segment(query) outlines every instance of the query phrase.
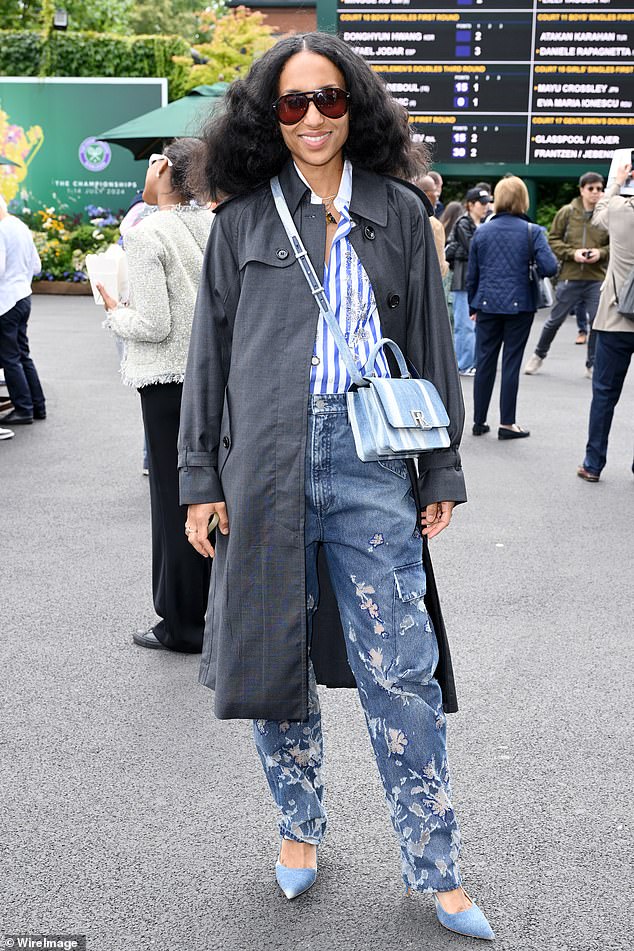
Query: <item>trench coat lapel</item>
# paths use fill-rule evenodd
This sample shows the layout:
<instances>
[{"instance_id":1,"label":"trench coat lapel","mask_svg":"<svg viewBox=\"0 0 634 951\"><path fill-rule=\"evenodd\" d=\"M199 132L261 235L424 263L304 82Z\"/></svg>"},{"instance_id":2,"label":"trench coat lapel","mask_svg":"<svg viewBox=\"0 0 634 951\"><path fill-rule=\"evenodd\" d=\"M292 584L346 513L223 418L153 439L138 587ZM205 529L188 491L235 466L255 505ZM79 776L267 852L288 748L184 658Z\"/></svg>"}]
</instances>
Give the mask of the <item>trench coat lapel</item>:
<instances>
[{"instance_id":1,"label":"trench coat lapel","mask_svg":"<svg viewBox=\"0 0 634 951\"><path fill-rule=\"evenodd\" d=\"M404 297L404 289L387 284L384 265L386 248L385 243L389 238L387 233L388 213L388 200L386 180L375 176L362 169L353 168L353 180L350 213L355 226L348 237L367 274L373 290L379 314L383 336L392 338L395 327L395 314L387 305L388 298L394 293Z\"/></svg>"},{"instance_id":2,"label":"trench coat lapel","mask_svg":"<svg viewBox=\"0 0 634 951\"><path fill-rule=\"evenodd\" d=\"M280 173L279 179L286 201L318 277L323 278L326 235L326 224L325 215L320 207L311 203L310 198L310 191L297 174L293 162L289 160ZM309 297L312 296L303 274L298 270L298 282L302 285ZM315 313L318 313L318 305L313 301Z\"/></svg>"}]
</instances>

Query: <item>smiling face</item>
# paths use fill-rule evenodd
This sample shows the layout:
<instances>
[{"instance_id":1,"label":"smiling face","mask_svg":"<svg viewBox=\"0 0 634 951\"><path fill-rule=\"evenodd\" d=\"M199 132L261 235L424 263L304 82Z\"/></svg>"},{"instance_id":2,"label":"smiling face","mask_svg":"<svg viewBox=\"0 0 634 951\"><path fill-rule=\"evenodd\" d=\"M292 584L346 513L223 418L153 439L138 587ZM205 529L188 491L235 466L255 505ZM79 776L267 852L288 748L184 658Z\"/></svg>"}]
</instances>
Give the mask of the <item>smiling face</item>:
<instances>
[{"instance_id":1,"label":"smiling face","mask_svg":"<svg viewBox=\"0 0 634 951\"><path fill-rule=\"evenodd\" d=\"M279 125L284 142L299 168L304 172L304 168L326 166L332 162L341 163L341 154L349 132L349 113L338 119L330 119L320 113L312 101L304 117L294 125ZM289 58L280 74L278 88L278 96L294 92L306 92L332 86L346 90L345 77L336 66L324 56L303 50Z\"/></svg>"}]
</instances>

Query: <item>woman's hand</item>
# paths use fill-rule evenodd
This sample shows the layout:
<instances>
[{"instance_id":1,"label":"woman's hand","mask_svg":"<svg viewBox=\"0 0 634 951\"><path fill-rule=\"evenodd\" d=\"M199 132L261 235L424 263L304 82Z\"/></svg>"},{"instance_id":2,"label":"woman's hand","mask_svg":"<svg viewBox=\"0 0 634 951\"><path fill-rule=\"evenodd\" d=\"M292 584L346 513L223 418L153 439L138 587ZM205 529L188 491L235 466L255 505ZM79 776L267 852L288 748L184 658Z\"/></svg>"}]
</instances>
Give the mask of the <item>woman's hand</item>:
<instances>
[{"instance_id":1,"label":"woman's hand","mask_svg":"<svg viewBox=\"0 0 634 951\"><path fill-rule=\"evenodd\" d=\"M102 297L104 305L104 309L108 312L115 310L119 306L118 302L108 294L104 287L101 283L97 282L96 285L97 288Z\"/></svg>"},{"instance_id":2,"label":"woman's hand","mask_svg":"<svg viewBox=\"0 0 634 951\"><path fill-rule=\"evenodd\" d=\"M630 162L626 162L621 166L619 167L614 178L619 185L623 185L630 174L632 170L632 166Z\"/></svg>"},{"instance_id":3,"label":"woman's hand","mask_svg":"<svg viewBox=\"0 0 634 951\"><path fill-rule=\"evenodd\" d=\"M208 523L215 512L219 518L218 530L225 535L229 533L229 526L226 505L223 501L216 503L204 503L189 505L185 529L188 540L197 551L206 558L215 556L215 550L208 538Z\"/></svg>"},{"instance_id":4,"label":"woman's hand","mask_svg":"<svg viewBox=\"0 0 634 951\"><path fill-rule=\"evenodd\" d=\"M431 503L425 509L421 511L421 518L423 525L423 535L430 539L434 537L444 530L450 523L455 502L453 501L441 501L443 502Z\"/></svg>"}]
</instances>

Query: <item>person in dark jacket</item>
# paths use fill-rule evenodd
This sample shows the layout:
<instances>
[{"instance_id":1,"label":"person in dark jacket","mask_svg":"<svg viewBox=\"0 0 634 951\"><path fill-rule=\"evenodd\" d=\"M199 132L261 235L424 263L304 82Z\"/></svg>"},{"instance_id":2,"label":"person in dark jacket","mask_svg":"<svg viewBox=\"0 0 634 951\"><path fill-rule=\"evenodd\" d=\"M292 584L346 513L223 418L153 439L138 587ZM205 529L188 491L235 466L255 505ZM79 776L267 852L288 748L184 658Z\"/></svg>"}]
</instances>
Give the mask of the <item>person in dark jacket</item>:
<instances>
[{"instance_id":1,"label":"person in dark jacket","mask_svg":"<svg viewBox=\"0 0 634 951\"><path fill-rule=\"evenodd\" d=\"M485 189L473 188L468 191L465 198L466 211L456 222L449 237L445 252L445 256L453 273L451 287L453 298L454 344L460 375L472 377L475 373L475 329L470 317L466 282L467 266L471 242L479 225L486 215L492 197Z\"/></svg>"},{"instance_id":2,"label":"person in dark jacket","mask_svg":"<svg viewBox=\"0 0 634 951\"><path fill-rule=\"evenodd\" d=\"M472 431L477 437L491 430L486 420L494 384L499 352L503 348L498 439L514 439L527 437L531 434L516 424L516 405L521 362L534 317L536 305L532 283L529 279L529 264L534 256L540 276L553 276L557 269L557 261L549 246L543 230L528 219L529 195L524 183L519 177L509 176L499 181L494 192L495 215L476 233L471 244L467 277L470 310L475 313L476 343L476 371L474 383L474 422Z\"/></svg>"},{"instance_id":3,"label":"person in dark jacket","mask_svg":"<svg viewBox=\"0 0 634 951\"><path fill-rule=\"evenodd\" d=\"M281 846L275 877L287 898L295 898L316 880L316 854L326 830L320 709L310 645L312 619L321 596L317 578L317 550L323 549L345 632L348 660L354 674L401 850L403 880L409 889L435 894L437 917L448 928L481 937L494 936L482 913L463 892L458 868L459 834L450 796L442 697L436 674L438 641L426 609L423 540L447 527L455 503L465 499L458 449L463 409L433 238L422 200L404 183L388 176L410 177L415 168L406 115L371 68L336 36L313 33L283 38L228 90L225 112L209 126L207 172L211 196L233 195L218 207L205 258L185 380L180 436L181 501L189 503L185 532L200 555L215 557L203 656L202 681L216 688L216 711L221 717L254 717L254 740L278 811ZM422 375L430 375L449 404L451 447L420 456L421 479L399 459L367 463L358 459L345 405L351 380L337 344L314 299L274 203L269 180L277 176L288 208L358 368L365 368L375 340L393 336ZM213 546L206 535L213 514L221 519ZM388 376L390 366L380 359L377 373ZM409 487L421 494L422 515Z\"/></svg>"}]
</instances>

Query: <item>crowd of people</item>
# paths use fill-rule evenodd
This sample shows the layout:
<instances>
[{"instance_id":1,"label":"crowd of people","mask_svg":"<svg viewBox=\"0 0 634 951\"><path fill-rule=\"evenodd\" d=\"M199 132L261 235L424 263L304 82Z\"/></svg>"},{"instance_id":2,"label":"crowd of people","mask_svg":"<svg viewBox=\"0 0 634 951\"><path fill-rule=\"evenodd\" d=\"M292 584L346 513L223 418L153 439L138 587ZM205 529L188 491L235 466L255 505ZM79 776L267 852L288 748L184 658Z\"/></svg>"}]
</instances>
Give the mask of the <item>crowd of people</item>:
<instances>
[{"instance_id":1,"label":"crowd of people","mask_svg":"<svg viewBox=\"0 0 634 951\"><path fill-rule=\"evenodd\" d=\"M547 233L528 218L529 196L524 182L509 174L498 182L492 195L490 184L481 181L467 191L463 202L450 202L445 208L440 200L442 181L436 181L434 208L445 228L445 248L437 250L441 273L448 261L451 275L445 286L452 306L456 358L461 376L474 377L474 405L473 436L482 436L491 431L487 419L500 351L502 358L498 438L502 440L525 438L531 433L516 423L516 408L522 358L537 308L541 306L539 280L556 279L555 298L534 351L524 366L524 374L533 375L540 370L556 334L569 315L576 316L578 332L575 343L586 347L585 374L594 381L586 457L576 473L586 481L597 482L606 462L609 428L627 371L634 321L618 310L618 286L624 284L634 265L633 223L634 187L623 188L631 178L631 165L625 162L618 171L609 193L605 193L603 176L591 170L578 179L579 196L558 210ZM601 349L600 376L595 379L596 347Z\"/></svg>"},{"instance_id":2,"label":"crowd of people","mask_svg":"<svg viewBox=\"0 0 634 951\"><path fill-rule=\"evenodd\" d=\"M451 660L435 586L428 541L450 526L453 508L466 500L459 450L465 414L460 377L474 378L473 436L485 436L500 352L502 357L498 439L515 440L531 435L515 418L523 355L540 298L539 281L558 276L555 304L524 372L537 373L565 316L575 312L593 388L588 444L579 477L596 483L605 465L610 425L634 347L634 323L618 297L634 266L634 196L622 191L631 169L624 164L607 195L598 172L581 176L579 197L558 212L548 234L530 220L528 188L516 175L473 185L460 202L441 203L442 177L421 167L404 112L369 66L333 35L309 34L280 39L227 94L225 112L211 120L202 137L177 139L149 159L142 201L156 209L123 235L129 280L128 299L116 299L100 284L108 329L123 343L122 380L139 391L148 455L152 529L152 587L158 623L132 636L139 647L202 653L200 681L215 690L219 718L252 718L254 742L279 816L280 849L275 866L276 881L289 900L310 889L317 877L317 850L326 832L321 719L317 683L358 687L400 851L405 889L432 894L438 922L454 932L489 940L495 936L486 916L461 886L459 825L451 801L445 715L457 708ZM362 461L348 417L349 393L367 367L385 385L406 362L436 389L448 417L443 448ZM46 416L44 393L28 350L31 278L40 267L28 230L0 204L0 358L8 391L0 438L11 438L3 423L29 424ZM402 354L402 364L382 347L387 337ZM452 303L453 336L446 305Z\"/></svg>"}]
</instances>

